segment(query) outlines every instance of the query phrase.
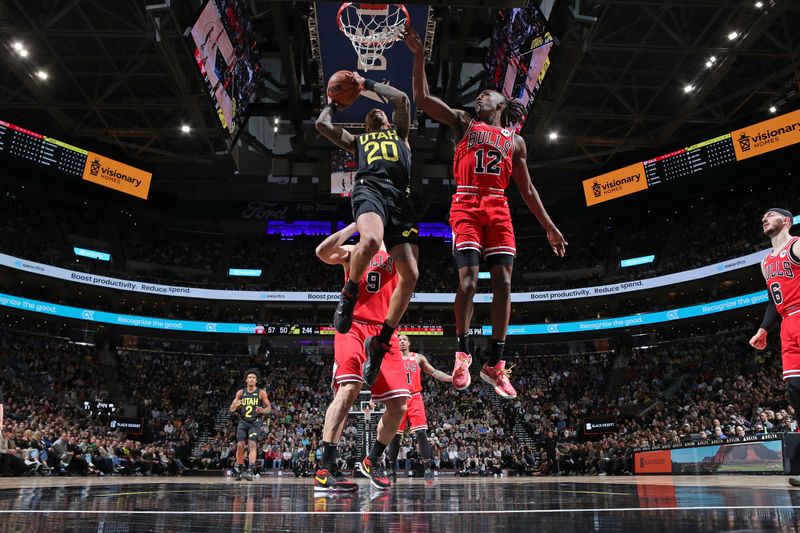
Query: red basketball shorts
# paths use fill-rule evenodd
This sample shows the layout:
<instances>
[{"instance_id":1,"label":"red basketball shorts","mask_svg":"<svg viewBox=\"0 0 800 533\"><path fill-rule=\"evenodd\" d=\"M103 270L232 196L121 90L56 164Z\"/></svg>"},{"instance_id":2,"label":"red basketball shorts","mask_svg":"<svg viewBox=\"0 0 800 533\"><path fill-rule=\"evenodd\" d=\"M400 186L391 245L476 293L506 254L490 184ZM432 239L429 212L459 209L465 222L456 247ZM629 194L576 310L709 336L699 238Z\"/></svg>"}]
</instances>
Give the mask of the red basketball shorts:
<instances>
[{"instance_id":1,"label":"red basketball shorts","mask_svg":"<svg viewBox=\"0 0 800 533\"><path fill-rule=\"evenodd\" d=\"M783 379L795 377L800 377L800 314L784 316L781 325L781 339L782 355Z\"/></svg>"},{"instance_id":2,"label":"red basketball shorts","mask_svg":"<svg viewBox=\"0 0 800 533\"><path fill-rule=\"evenodd\" d=\"M414 393L409 399L407 403L407 410L401 422L397 432L399 434L403 434L406 427L408 426L411 432L415 432L419 430L428 430L426 413L421 393Z\"/></svg>"},{"instance_id":3,"label":"red basketball shorts","mask_svg":"<svg viewBox=\"0 0 800 533\"><path fill-rule=\"evenodd\" d=\"M342 383L363 383L362 365L366 360L364 341L368 336L377 336L380 332L382 325L372 325L354 321L349 332L345 334L335 333L334 338L335 357L333 371L332 387L335 392ZM397 335L392 338L390 351L385 354L377 380L371 389L373 401L381 402L388 399L399 397L409 397L410 393L408 387Z\"/></svg>"},{"instance_id":4,"label":"red basketball shorts","mask_svg":"<svg viewBox=\"0 0 800 533\"><path fill-rule=\"evenodd\" d=\"M480 195L476 193L467 193L459 192L453 195L450 212L450 223L453 233L453 242L454 250L475 250L487 257L498 254L516 255L515 237L507 200L504 195Z\"/></svg>"}]
</instances>

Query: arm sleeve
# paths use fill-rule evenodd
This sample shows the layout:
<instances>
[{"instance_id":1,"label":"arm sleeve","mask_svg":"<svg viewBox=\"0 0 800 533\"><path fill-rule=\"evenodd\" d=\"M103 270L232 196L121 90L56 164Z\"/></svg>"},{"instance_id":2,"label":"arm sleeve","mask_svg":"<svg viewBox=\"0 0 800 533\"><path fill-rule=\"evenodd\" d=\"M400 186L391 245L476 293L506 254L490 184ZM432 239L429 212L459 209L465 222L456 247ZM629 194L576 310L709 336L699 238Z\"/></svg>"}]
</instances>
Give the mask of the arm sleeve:
<instances>
[{"instance_id":1,"label":"arm sleeve","mask_svg":"<svg viewBox=\"0 0 800 533\"><path fill-rule=\"evenodd\" d=\"M777 311L776 307L771 295L770 296L770 300L766 309L765 314L760 327L766 330L770 330L774 326L775 326L779 319L779 315Z\"/></svg>"}]
</instances>

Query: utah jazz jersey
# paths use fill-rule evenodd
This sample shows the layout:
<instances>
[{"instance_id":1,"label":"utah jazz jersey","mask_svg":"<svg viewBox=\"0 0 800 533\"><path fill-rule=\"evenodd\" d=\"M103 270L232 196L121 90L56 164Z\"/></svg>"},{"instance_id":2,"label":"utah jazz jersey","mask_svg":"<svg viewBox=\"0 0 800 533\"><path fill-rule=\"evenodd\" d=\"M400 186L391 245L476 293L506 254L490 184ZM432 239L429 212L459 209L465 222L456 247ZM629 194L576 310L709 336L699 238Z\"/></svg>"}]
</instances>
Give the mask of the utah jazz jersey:
<instances>
[{"instance_id":1,"label":"utah jazz jersey","mask_svg":"<svg viewBox=\"0 0 800 533\"><path fill-rule=\"evenodd\" d=\"M355 176L356 180L361 179L375 178L391 180L396 187L408 195L410 190L411 153L405 142L399 135L395 126L373 132L356 135L356 143L358 158L358 169Z\"/></svg>"},{"instance_id":2,"label":"utah jazz jersey","mask_svg":"<svg viewBox=\"0 0 800 533\"><path fill-rule=\"evenodd\" d=\"M240 408L241 419L249 422L255 420L261 416L256 410L260 405L260 388L255 388L254 392L248 392L246 388L242 388L242 399L241 397L242 404Z\"/></svg>"}]
</instances>

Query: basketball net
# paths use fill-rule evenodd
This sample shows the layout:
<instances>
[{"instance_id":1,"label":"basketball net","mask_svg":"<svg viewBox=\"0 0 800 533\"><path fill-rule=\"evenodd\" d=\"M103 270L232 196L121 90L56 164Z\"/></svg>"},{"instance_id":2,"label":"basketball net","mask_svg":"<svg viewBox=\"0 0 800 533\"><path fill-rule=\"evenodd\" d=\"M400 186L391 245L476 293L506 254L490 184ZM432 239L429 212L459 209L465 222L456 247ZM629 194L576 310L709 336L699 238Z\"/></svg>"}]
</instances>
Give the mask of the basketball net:
<instances>
[{"instance_id":1,"label":"basketball net","mask_svg":"<svg viewBox=\"0 0 800 533\"><path fill-rule=\"evenodd\" d=\"M410 25L410 17L407 10L403 4L373 4L345 2L340 8L338 14L338 24L339 28L351 42L357 55L360 69L366 71L373 69L378 62L385 60L382 53L402 37L403 29Z\"/></svg>"}]
</instances>

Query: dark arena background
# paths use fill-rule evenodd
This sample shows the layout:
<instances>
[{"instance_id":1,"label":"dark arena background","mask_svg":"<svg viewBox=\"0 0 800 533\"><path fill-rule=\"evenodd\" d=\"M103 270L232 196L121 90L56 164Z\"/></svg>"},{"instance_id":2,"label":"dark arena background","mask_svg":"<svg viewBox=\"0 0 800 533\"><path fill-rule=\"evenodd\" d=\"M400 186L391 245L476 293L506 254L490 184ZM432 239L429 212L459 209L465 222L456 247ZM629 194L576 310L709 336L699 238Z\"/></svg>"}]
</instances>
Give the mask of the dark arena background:
<instances>
[{"instance_id":1,"label":"dark arena background","mask_svg":"<svg viewBox=\"0 0 800 533\"><path fill-rule=\"evenodd\" d=\"M800 408L800 346L792 312L800 306L800 263L790 237L800 214L800 3L793 0L466 0L375 4L249 0L3 0L0 14L0 531L138 531L796 531L800 526L800 444L796 408ZM410 199L418 220L418 280L397 330L428 363L405 358L401 390L413 392L411 372L423 373L421 394L378 402L367 387L341 405L341 440L323 445L323 425L335 410L331 376L358 390L361 359L345 375L341 361L359 358L365 338L339 346L334 320L344 271L317 258L322 240L345 227L342 241L366 251L369 241L346 230L365 179L358 159L325 137L364 133L366 113L377 107L401 125L403 101L409 102ZM454 174L454 164L477 156L474 176L500 173L501 151L454 156L457 141L446 117L475 115L494 98L505 110L516 99L519 116L492 131L518 142L505 160L515 170L506 192ZM483 202L506 195L517 247L512 271L489 254L499 226L491 221L468 247L487 254L475 271L454 260L453 249L466 241L451 228L450 209L469 194ZM325 123L328 79L340 69L380 83ZM396 441L398 460L391 462L378 439L398 409L408 413L410 428ZM364 158L397 162L399 144L375 142ZM454 110L444 114L411 80L420 61L431 94ZM379 273L372 269L357 294L384 294ZM482 115L468 127L478 144L495 115ZM467 331L457 323L456 309L467 310L474 286L474 311ZM411 418L413 401L426 405L425 426ZM245 436L254 447L255 462L236 446ZM379 93L398 90L409 98L389 101ZM419 34L416 52L402 38L409 32ZM381 377L390 374L392 351L382 360ZM324 489L339 474L353 483ZM527 187L526 168L546 213ZM511 303L506 336L502 334L506 300ZM256 374L255 392L247 393L249 372Z\"/></svg>"}]
</instances>

